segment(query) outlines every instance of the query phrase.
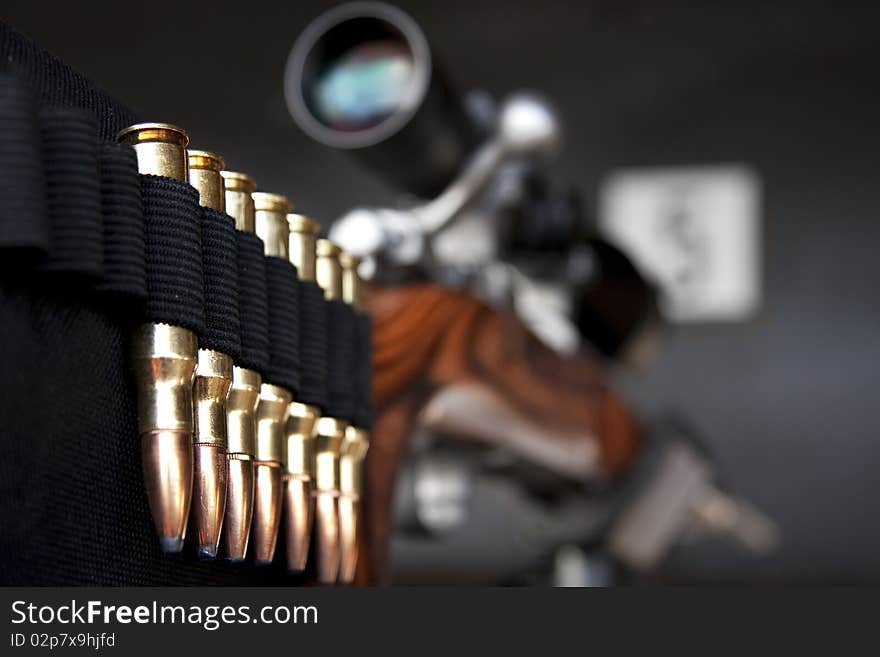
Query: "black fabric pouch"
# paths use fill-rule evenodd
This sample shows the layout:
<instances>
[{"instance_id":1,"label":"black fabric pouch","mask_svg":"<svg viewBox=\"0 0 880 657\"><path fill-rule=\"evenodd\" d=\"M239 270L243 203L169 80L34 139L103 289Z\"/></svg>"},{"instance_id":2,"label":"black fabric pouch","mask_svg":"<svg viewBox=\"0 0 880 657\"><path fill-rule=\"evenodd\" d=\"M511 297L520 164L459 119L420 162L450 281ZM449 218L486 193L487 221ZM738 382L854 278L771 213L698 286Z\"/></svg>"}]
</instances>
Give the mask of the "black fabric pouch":
<instances>
[{"instance_id":1,"label":"black fabric pouch","mask_svg":"<svg viewBox=\"0 0 880 657\"><path fill-rule=\"evenodd\" d=\"M164 557L158 546L144 490L129 344L131 329L146 318L164 317L192 329L255 366L265 366L265 327L251 315L230 322L222 323L215 317L230 317L221 300L204 293L205 280L233 281L238 267L223 267L223 260L259 247L246 239L236 240L222 216L207 237L201 231L202 215L188 185L138 176L132 149L115 144L116 132L142 118L8 25L0 23L0 454L0 585L292 585L308 581L286 573L282 531L273 566L258 568L251 563L199 562L188 551L178 557ZM157 250L168 296L152 295ZM186 260L203 239L216 264ZM174 220L176 235L165 231L164 220ZM253 266L240 257L238 266L247 271Z\"/></svg>"}]
</instances>

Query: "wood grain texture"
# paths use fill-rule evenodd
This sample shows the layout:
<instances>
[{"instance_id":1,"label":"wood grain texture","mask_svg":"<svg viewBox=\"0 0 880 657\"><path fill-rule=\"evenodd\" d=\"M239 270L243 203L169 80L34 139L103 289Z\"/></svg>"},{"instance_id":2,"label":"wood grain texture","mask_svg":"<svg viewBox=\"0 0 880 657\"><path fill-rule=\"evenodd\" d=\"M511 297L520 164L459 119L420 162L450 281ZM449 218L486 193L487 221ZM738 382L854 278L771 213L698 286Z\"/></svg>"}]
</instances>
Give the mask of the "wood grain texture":
<instances>
[{"instance_id":1,"label":"wood grain texture","mask_svg":"<svg viewBox=\"0 0 880 657\"><path fill-rule=\"evenodd\" d=\"M483 385L518 414L547 430L547 440L574 440L576 435L599 443L602 472L613 477L625 472L638 450L638 436L634 420L617 397L608 388L596 361L584 356L564 357L543 346L517 319L488 306L466 294L428 284L371 290L368 303L373 319L373 390L376 418L366 465L366 485L357 584L387 584L389 580L388 558L394 486L407 441L420 412L435 392L451 384Z\"/></svg>"}]
</instances>

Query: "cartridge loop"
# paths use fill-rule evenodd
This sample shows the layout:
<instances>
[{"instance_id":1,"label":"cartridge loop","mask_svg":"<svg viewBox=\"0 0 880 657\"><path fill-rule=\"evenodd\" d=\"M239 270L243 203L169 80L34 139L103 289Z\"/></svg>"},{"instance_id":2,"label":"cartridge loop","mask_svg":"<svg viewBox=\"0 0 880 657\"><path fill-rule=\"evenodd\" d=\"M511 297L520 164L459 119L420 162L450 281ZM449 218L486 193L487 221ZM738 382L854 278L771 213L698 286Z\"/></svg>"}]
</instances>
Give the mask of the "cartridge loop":
<instances>
[{"instance_id":1,"label":"cartridge loop","mask_svg":"<svg viewBox=\"0 0 880 657\"><path fill-rule=\"evenodd\" d=\"M49 221L49 235L48 254L43 266L47 271L98 278L103 272L103 233L98 144L95 137L98 127L93 116L81 110L67 107L52 107L41 110L40 117Z\"/></svg>"},{"instance_id":2,"label":"cartridge loop","mask_svg":"<svg viewBox=\"0 0 880 657\"><path fill-rule=\"evenodd\" d=\"M143 208L141 196L141 186L137 168L137 159L134 150L125 144L105 143L101 145L100 166L104 239L103 276L97 289L120 298L128 298L142 302L147 295Z\"/></svg>"},{"instance_id":3,"label":"cartridge loop","mask_svg":"<svg viewBox=\"0 0 880 657\"><path fill-rule=\"evenodd\" d=\"M322 409L326 407L328 399L327 384L328 338L328 311L324 293L316 283L307 281L300 281L299 289L300 309L300 385L297 396L299 401Z\"/></svg>"},{"instance_id":4,"label":"cartridge loop","mask_svg":"<svg viewBox=\"0 0 880 657\"><path fill-rule=\"evenodd\" d=\"M260 372L265 372L269 359L269 321L268 296L266 284L266 259L263 255L263 245L260 239L254 235L237 230L235 236L236 240L239 290L239 304L241 339L242 348L239 365Z\"/></svg>"},{"instance_id":5,"label":"cartridge loop","mask_svg":"<svg viewBox=\"0 0 880 657\"><path fill-rule=\"evenodd\" d=\"M217 350L227 354L238 362L242 352L240 315L239 280L236 234L233 219L221 211L202 207L202 244L205 296L205 330L201 336L200 345L205 348Z\"/></svg>"},{"instance_id":6,"label":"cartridge loop","mask_svg":"<svg viewBox=\"0 0 880 657\"><path fill-rule=\"evenodd\" d=\"M181 326L202 334L205 327L204 305L205 307L201 235L201 213L198 203L198 192L185 182L152 175L141 175L141 181L144 216L148 296L145 313L148 320Z\"/></svg>"}]
</instances>

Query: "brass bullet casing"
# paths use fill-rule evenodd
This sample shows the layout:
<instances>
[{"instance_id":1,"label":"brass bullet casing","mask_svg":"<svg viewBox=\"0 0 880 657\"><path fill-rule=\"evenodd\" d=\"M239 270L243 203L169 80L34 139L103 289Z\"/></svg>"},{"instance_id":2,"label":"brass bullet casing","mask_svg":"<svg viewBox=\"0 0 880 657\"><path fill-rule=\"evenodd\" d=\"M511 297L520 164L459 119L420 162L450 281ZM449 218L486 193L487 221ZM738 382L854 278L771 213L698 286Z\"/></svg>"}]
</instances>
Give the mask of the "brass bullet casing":
<instances>
[{"instance_id":1,"label":"brass bullet casing","mask_svg":"<svg viewBox=\"0 0 880 657\"><path fill-rule=\"evenodd\" d=\"M289 254L289 229L286 215L291 209L289 200L284 195L262 192L254 192L252 196L255 209L255 233L264 241L265 255L288 260Z\"/></svg>"},{"instance_id":2,"label":"brass bullet casing","mask_svg":"<svg viewBox=\"0 0 880 657\"><path fill-rule=\"evenodd\" d=\"M276 463L280 466L283 460L283 447L290 404L292 400L291 392L282 387L263 382L260 388L260 397L256 412L257 428L257 441L255 457L258 462Z\"/></svg>"},{"instance_id":3,"label":"brass bullet casing","mask_svg":"<svg viewBox=\"0 0 880 657\"><path fill-rule=\"evenodd\" d=\"M339 514L339 528L341 552L339 574L339 582L346 584L351 583L354 579L357 563L358 550L357 539L359 524L360 501L363 489L362 473L364 459L368 450L370 437L366 430L352 426L347 426L339 460L340 481Z\"/></svg>"},{"instance_id":4,"label":"brass bullet casing","mask_svg":"<svg viewBox=\"0 0 880 657\"><path fill-rule=\"evenodd\" d=\"M233 365L232 382L227 400L227 463L228 471L226 511L223 534L226 559L235 562L243 561L247 553L252 525L255 490L256 414L262 380L259 372ZM251 195L256 189L255 180L245 173L224 170L219 173L223 180L225 211L234 219L237 231L255 234L255 216L254 203Z\"/></svg>"},{"instance_id":5,"label":"brass bullet casing","mask_svg":"<svg viewBox=\"0 0 880 657\"><path fill-rule=\"evenodd\" d=\"M303 215L291 213L287 215L289 231L289 251L290 261L297 269L300 280L316 282L316 250L317 234L321 226L315 221Z\"/></svg>"},{"instance_id":6,"label":"brass bullet casing","mask_svg":"<svg viewBox=\"0 0 880 657\"><path fill-rule=\"evenodd\" d=\"M227 457L227 427L226 402L232 379L232 358L217 350L199 349L194 388L194 407L192 520L195 528L198 557L208 559L216 557L226 507L228 474ZM206 151L189 150L188 154L189 182L199 193L201 206L221 211L225 209L224 183L220 174L224 165L222 157Z\"/></svg>"},{"instance_id":7,"label":"brass bullet casing","mask_svg":"<svg viewBox=\"0 0 880 657\"><path fill-rule=\"evenodd\" d=\"M286 426L292 395L287 389L263 382L257 410L256 486L253 527L255 559L258 564L269 564L273 560L282 511L283 495L284 452L286 437ZM254 191L255 233L263 240L265 256L288 260L288 227L286 216L290 209L290 202L283 195Z\"/></svg>"},{"instance_id":8,"label":"brass bullet casing","mask_svg":"<svg viewBox=\"0 0 880 657\"><path fill-rule=\"evenodd\" d=\"M193 472L192 449L193 420L192 415L192 388L197 359L197 345L195 335L186 329L165 324L143 324L133 334L133 367L137 389L139 431L141 438L142 459L147 496L162 549L166 553L177 553L182 550L190 507Z\"/></svg>"},{"instance_id":9,"label":"brass bullet casing","mask_svg":"<svg viewBox=\"0 0 880 657\"><path fill-rule=\"evenodd\" d=\"M188 182L188 162L185 148L188 143L188 137L185 131L173 125L161 123L143 123L127 127L118 133L116 140L134 146L137 156L139 174L164 176Z\"/></svg>"},{"instance_id":10,"label":"brass bullet casing","mask_svg":"<svg viewBox=\"0 0 880 657\"><path fill-rule=\"evenodd\" d=\"M365 306L364 301L364 296L363 283L358 273L358 268L361 262L361 258L342 252L339 256L339 261L342 272L342 299L355 310L359 312L363 311Z\"/></svg>"},{"instance_id":11,"label":"brass bullet casing","mask_svg":"<svg viewBox=\"0 0 880 657\"><path fill-rule=\"evenodd\" d=\"M220 156L212 152L189 149L188 154L189 182L200 193L200 206L225 212L225 193L224 180L221 174L224 167L224 161Z\"/></svg>"},{"instance_id":12,"label":"brass bullet casing","mask_svg":"<svg viewBox=\"0 0 880 657\"><path fill-rule=\"evenodd\" d=\"M308 557L313 518L312 503L312 473L314 461L314 449L316 425L321 413L317 407L292 401L289 408L289 417L287 423L284 460L285 465L284 482L285 493L284 508L288 569L297 573L305 570Z\"/></svg>"},{"instance_id":13,"label":"brass bullet casing","mask_svg":"<svg viewBox=\"0 0 880 657\"><path fill-rule=\"evenodd\" d=\"M283 443L285 439L286 423L292 398L291 393L284 388L263 382L260 389L260 397L256 412L257 426L257 438L255 472L255 492L253 526L254 551L255 561L259 564L268 564L273 561L282 508Z\"/></svg>"},{"instance_id":14,"label":"brass bullet casing","mask_svg":"<svg viewBox=\"0 0 880 657\"><path fill-rule=\"evenodd\" d=\"M323 289L326 300L342 300L342 272L339 257L343 251L334 243L325 239L317 239L316 244L316 278L318 285Z\"/></svg>"},{"instance_id":15,"label":"brass bullet casing","mask_svg":"<svg viewBox=\"0 0 880 657\"><path fill-rule=\"evenodd\" d=\"M254 202L251 195L256 189L256 184L253 178L244 173L224 170L220 172L224 182L225 210L235 221L236 229L251 234L255 233L255 217Z\"/></svg>"},{"instance_id":16,"label":"brass bullet casing","mask_svg":"<svg viewBox=\"0 0 880 657\"><path fill-rule=\"evenodd\" d=\"M182 550L190 509L193 474L192 445L193 423L193 381L197 359L197 340L192 332L184 328L165 324L144 324L135 331L132 341L133 365L137 386L139 428L145 484L152 515L163 551L176 554ZM185 182L188 180L187 133L180 128L164 123L144 123L128 127L118 133L117 140L134 147L140 174L164 176Z\"/></svg>"},{"instance_id":17,"label":"brass bullet casing","mask_svg":"<svg viewBox=\"0 0 880 657\"><path fill-rule=\"evenodd\" d=\"M233 366L231 387L227 399L227 499L223 533L226 558L235 562L243 561L247 552L253 514L255 481L254 460L256 449L256 413L262 381L260 374L250 369Z\"/></svg>"},{"instance_id":18,"label":"brass bullet casing","mask_svg":"<svg viewBox=\"0 0 880 657\"><path fill-rule=\"evenodd\" d=\"M345 435L346 423L334 418L324 416L319 419L316 426L314 479L315 515L314 522L317 570L318 581L325 584L335 583L338 576L340 561L340 547L338 502L340 493L340 481L339 458Z\"/></svg>"}]
</instances>

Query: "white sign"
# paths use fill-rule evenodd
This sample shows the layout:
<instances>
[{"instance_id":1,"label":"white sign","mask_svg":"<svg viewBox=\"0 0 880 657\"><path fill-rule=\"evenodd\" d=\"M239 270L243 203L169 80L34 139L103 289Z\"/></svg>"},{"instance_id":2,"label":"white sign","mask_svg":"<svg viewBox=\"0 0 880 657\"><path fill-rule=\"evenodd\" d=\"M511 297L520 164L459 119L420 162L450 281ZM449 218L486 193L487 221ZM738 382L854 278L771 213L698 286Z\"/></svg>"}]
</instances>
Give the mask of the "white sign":
<instances>
[{"instance_id":1,"label":"white sign","mask_svg":"<svg viewBox=\"0 0 880 657\"><path fill-rule=\"evenodd\" d=\"M761 304L761 259L760 182L753 169L738 165L675 167L615 171L603 181L599 191L599 223L602 234L629 255L644 273L658 284L661 292L661 310L669 320L680 322L739 321L753 316Z\"/></svg>"}]
</instances>

